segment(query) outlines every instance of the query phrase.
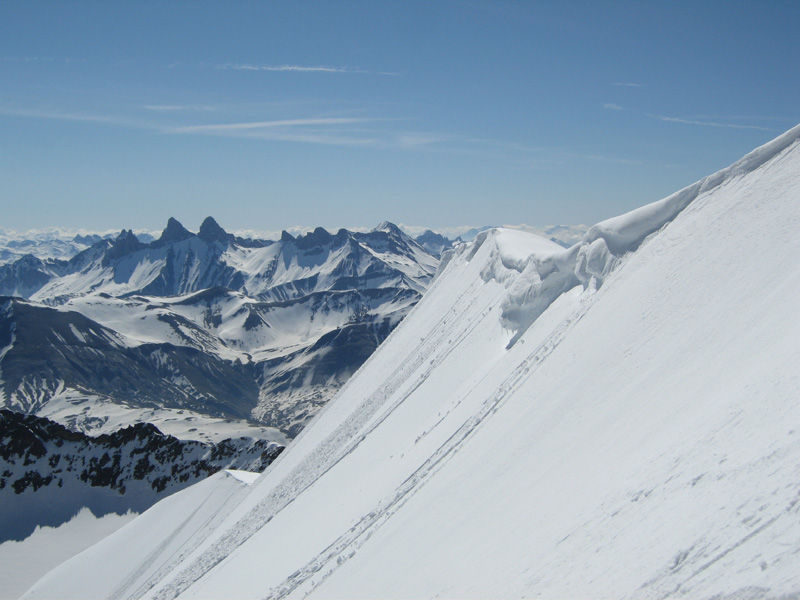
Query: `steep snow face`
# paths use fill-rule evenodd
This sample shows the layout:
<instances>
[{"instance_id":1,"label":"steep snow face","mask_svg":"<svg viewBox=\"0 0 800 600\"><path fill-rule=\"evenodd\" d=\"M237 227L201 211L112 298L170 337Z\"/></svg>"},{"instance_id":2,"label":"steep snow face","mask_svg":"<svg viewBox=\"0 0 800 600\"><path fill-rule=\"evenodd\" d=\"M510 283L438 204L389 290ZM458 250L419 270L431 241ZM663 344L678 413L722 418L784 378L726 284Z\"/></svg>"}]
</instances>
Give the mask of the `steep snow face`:
<instances>
[{"instance_id":1,"label":"steep snow face","mask_svg":"<svg viewBox=\"0 0 800 600\"><path fill-rule=\"evenodd\" d=\"M239 471L223 471L166 498L159 504L162 508L161 512L148 511L131 522L125 532L117 531L106 540L110 541L127 539L125 552L131 563L141 567L140 577L146 579L157 573L159 564L148 560L154 546L164 553L180 552L186 547L191 547L194 540L217 521L224 518L248 491L251 479ZM122 591L129 586L122 584L119 593L109 587L110 581L101 570L82 581L83 591L80 597L93 598L107 597L120 598L131 595ZM96 544L83 552L80 560L89 560L100 566L105 560L102 546ZM171 520L176 518L180 524Z\"/></svg>"},{"instance_id":2,"label":"steep snow face","mask_svg":"<svg viewBox=\"0 0 800 600\"><path fill-rule=\"evenodd\" d=\"M582 243L567 250L515 232L492 231L447 256L427 295L291 446L249 489L227 502L224 515L187 519L191 507L172 496L87 552L54 570L29 591L27 597L272 598L481 597L608 598L792 596L800 592L797 558L800 535L800 377L800 318L797 313L800 207L800 126L729 168L660 202L591 228ZM180 547L160 545L171 539L186 539ZM208 481L209 494L226 493Z\"/></svg>"}]
</instances>

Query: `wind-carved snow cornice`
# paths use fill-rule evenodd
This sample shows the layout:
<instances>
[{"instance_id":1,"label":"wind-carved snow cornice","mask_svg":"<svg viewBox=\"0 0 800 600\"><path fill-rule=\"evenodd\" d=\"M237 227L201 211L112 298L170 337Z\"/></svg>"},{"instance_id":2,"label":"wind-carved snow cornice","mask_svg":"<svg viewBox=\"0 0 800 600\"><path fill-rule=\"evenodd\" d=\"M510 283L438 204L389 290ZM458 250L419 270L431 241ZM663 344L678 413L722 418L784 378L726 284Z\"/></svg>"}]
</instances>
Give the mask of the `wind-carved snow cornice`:
<instances>
[{"instance_id":1,"label":"wind-carved snow cornice","mask_svg":"<svg viewBox=\"0 0 800 600\"><path fill-rule=\"evenodd\" d=\"M486 244L490 244L488 259L480 274L484 281L494 280L507 288L507 295L501 306L501 322L504 327L515 332L509 345L513 345L558 297L578 285L582 285L585 289L599 289L625 256L635 251L651 236L659 232L700 197L761 167L800 141L800 124L781 136L753 151L737 162L663 199L599 223L590 228L579 243L565 250L554 252L532 252L526 259L505 254L497 240L503 235L502 230L489 230L478 235L473 243L445 253L440 263L439 274L457 256L470 262Z\"/></svg>"}]
</instances>

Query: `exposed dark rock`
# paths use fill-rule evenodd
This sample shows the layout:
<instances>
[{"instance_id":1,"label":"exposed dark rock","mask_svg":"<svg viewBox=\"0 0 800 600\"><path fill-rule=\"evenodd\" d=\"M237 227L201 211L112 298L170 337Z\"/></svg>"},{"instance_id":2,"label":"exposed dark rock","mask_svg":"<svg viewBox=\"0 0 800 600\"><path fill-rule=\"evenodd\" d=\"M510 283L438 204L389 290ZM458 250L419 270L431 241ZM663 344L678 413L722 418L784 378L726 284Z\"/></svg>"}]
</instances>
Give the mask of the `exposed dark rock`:
<instances>
[{"instance_id":1,"label":"exposed dark rock","mask_svg":"<svg viewBox=\"0 0 800 600\"><path fill-rule=\"evenodd\" d=\"M209 216L203 222L197 235L202 240L208 243L221 242L219 243L234 242L234 237L232 234L228 234L213 218Z\"/></svg>"},{"instance_id":2,"label":"exposed dark rock","mask_svg":"<svg viewBox=\"0 0 800 600\"><path fill-rule=\"evenodd\" d=\"M92 437L72 431L48 419L0 409L0 471L3 475L0 487L0 514L4 515L4 523L0 528L0 541L25 538L36 525L58 525L86 505L99 515L110 502L119 510L143 510L167 493L172 493L222 469L230 468L261 472L282 452L283 447L272 442L250 438L228 439L214 445L182 440L163 434L151 424L139 423L107 435ZM51 518L43 495L44 490L68 487L73 493L61 497L57 513L66 517ZM133 490L137 491L128 501L124 498ZM14 521L5 519L9 515L15 515Z\"/></svg>"},{"instance_id":3,"label":"exposed dark rock","mask_svg":"<svg viewBox=\"0 0 800 600\"><path fill-rule=\"evenodd\" d=\"M159 239L149 245L156 249L173 243L179 242L194 236L194 234L185 229L182 224L172 217L170 217L166 227L163 231Z\"/></svg>"},{"instance_id":4,"label":"exposed dark rock","mask_svg":"<svg viewBox=\"0 0 800 600\"><path fill-rule=\"evenodd\" d=\"M111 245L107 252L103 262L105 265L109 264L112 260L116 260L140 250L147 246L140 242L130 229L128 230L123 230Z\"/></svg>"}]
</instances>

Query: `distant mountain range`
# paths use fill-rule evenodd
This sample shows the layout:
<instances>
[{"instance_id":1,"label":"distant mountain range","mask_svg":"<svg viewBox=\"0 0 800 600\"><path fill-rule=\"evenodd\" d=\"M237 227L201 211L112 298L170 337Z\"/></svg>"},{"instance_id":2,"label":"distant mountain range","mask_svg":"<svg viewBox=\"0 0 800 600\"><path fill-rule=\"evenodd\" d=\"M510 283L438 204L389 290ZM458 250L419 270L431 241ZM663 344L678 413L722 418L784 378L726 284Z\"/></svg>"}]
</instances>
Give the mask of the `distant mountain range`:
<instances>
[{"instance_id":1,"label":"distant mountain range","mask_svg":"<svg viewBox=\"0 0 800 600\"><path fill-rule=\"evenodd\" d=\"M172 217L159 236L136 234L128 228L117 234L37 235L30 239L0 237L0 406L10 410L0 411L0 511L5 517L0 540L24 538L38 525L60 525L86 505L97 515L143 510L161 498L223 468L262 471L276 455L343 386L420 299L433 278L443 254L460 243L428 230L414 240L390 222L367 232L314 230L296 237L284 231L277 240L243 238L227 232L211 216L193 233Z\"/></svg>"},{"instance_id":2,"label":"distant mountain range","mask_svg":"<svg viewBox=\"0 0 800 600\"><path fill-rule=\"evenodd\" d=\"M209 216L195 234L171 218L159 238L146 243L127 229L112 239L102 238L70 259L42 259L28 255L0 267L0 359L0 405L29 414L47 414L83 431L104 432L110 405L139 413L130 422L140 422L143 408L167 408L170 421L182 410L183 420L200 416L257 421L294 436L368 357L420 298L435 272L439 260L395 226L386 222L366 234L341 229L334 235L321 228L297 238L284 231L279 241L243 239L228 233Z\"/></svg>"},{"instance_id":3,"label":"distant mountain range","mask_svg":"<svg viewBox=\"0 0 800 600\"><path fill-rule=\"evenodd\" d=\"M0 265L12 263L27 255L31 255L43 261L50 259L68 260L101 240L114 240L120 232L92 232L55 228L49 228L19 232L7 231L0 228ZM437 232L416 227L399 226L401 229L432 254L451 248L454 244L472 240L480 233L495 226L470 227L451 227ZM546 237L564 247L568 247L579 242L588 227L580 225L530 226L523 225L506 225L506 227L527 231ZM261 240L276 241L281 238L281 232L264 232L242 231L236 238L244 241L251 240ZM141 243L148 244L156 240L159 236L144 230L135 230L135 236ZM296 238L308 232L300 228L293 228Z\"/></svg>"}]
</instances>

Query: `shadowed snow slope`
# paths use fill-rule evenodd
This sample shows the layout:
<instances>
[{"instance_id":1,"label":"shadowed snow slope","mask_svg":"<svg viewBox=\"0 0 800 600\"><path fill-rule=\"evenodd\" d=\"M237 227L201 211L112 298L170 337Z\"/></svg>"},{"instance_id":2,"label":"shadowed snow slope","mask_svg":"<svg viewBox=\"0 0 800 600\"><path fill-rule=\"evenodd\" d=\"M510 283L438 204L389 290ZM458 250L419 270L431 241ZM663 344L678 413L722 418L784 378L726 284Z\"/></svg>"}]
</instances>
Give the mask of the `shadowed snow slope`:
<instances>
[{"instance_id":1,"label":"shadowed snow slope","mask_svg":"<svg viewBox=\"0 0 800 600\"><path fill-rule=\"evenodd\" d=\"M590 228L583 242L566 251L535 236L501 230L490 231L448 256L427 295L318 417L253 485L227 497L224 512L209 509L194 519L176 494L104 541L51 572L29 592L30 597L277 598L309 595L328 598L517 597L571 598L766 597L800 593L800 403L798 293L800 289L800 163L800 126L721 172L662 201ZM134 558L125 551L134 539L140 548ZM226 481L219 478L201 484L210 489ZM147 523L158 523L158 535L150 536ZM183 544L169 544L169 529Z\"/></svg>"}]
</instances>

